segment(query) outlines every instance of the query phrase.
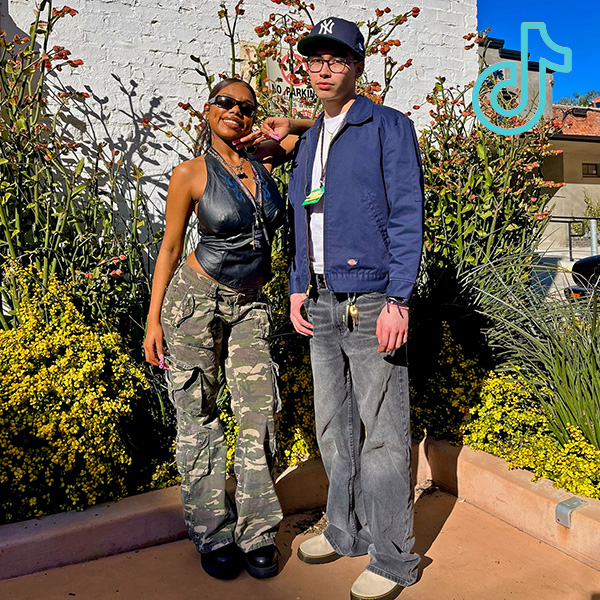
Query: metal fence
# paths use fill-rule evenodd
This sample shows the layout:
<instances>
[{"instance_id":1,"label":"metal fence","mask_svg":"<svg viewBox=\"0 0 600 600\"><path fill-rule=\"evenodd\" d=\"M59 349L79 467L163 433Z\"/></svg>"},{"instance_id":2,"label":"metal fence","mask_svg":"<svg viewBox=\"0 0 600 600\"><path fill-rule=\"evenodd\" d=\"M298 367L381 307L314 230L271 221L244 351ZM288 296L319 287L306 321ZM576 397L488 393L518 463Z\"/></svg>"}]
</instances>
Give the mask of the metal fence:
<instances>
[{"instance_id":1,"label":"metal fence","mask_svg":"<svg viewBox=\"0 0 600 600\"><path fill-rule=\"evenodd\" d=\"M590 254L594 256L598 255L598 235L597 220L594 218L578 216L562 216L552 215L550 219L552 223L562 223L566 224L568 233L568 239L569 259L573 261L573 239L578 238L583 238L586 234L586 221L589 225L590 247Z\"/></svg>"}]
</instances>

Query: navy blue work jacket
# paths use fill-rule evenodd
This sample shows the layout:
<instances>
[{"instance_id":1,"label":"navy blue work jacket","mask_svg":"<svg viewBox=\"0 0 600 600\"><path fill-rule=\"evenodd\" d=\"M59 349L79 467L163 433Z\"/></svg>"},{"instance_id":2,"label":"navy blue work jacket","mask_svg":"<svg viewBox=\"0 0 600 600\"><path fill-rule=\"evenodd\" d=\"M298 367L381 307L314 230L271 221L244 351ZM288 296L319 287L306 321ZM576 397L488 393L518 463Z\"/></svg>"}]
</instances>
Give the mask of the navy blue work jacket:
<instances>
[{"instance_id":1,"label":"navy blue work jacket","mask_svg":"<svg viewBox=\"0 0 600 600\"><path fill-rule=\"evenodd\" d=\"M348 112L344 124L330 144L323 195L324 247L324 274L327 287L334 292L384 292L389 296L409 298L418 273L423 241L423 178L417 139L412 121L403 114L391 108L375 104L365 96L358 96ZM311 190L312 169L323 118L322 113L313 126L300 138L289 184L289 196L294 214L295 248L289 293L306 292L309 285L308 218L307 208L301 205Z\"/></svg>"}]
</instances>

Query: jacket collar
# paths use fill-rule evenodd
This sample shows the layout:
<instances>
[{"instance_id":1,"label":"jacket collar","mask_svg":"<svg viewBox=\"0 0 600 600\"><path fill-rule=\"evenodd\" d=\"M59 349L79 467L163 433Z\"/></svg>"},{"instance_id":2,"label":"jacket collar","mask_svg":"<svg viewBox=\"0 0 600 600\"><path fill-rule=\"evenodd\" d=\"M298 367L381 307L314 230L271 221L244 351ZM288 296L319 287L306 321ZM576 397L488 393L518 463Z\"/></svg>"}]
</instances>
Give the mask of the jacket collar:
<instances>
[{"instance_id":1,"label":"jacket collar","mask_svg":"<svg viewBox=\"0 0 600 600\"><path fill-rule=\"evenodd\" d=\"M356 125L361 124L372 118L374 105L373 101L366 97L361 95L358 95L349 110L346 119L347 123Z\"/></svg>"},{"instance_id":2,"label":"jacket collar","mask_svg":"<svg viewBox=\"0 0 600 600\"><path fill-rule=\"evenodd\" d=\"M368 98L362 95L358 95L349 110L345 120L346 124L358 125L372 119L374 103ZM306 136L309 146L316 146L317 140L317 134L320 130L324 119L324 111L322 111L311 128L302 137Z\"/></svg>"},{"instance_id":3,"label":"jacket collar","mask_svg":"<svg viewBox=\"0 0 600 600\"><path fill-rule=\"evenodd\" d=\"M349 124L359 125L372 118L374 104L372 100L362 95L358 95L349 110L345 122ZM322 111L315 122L312 129L315 131L319 131L324 118L324 111Z\"/></svg>"}]
</instances>

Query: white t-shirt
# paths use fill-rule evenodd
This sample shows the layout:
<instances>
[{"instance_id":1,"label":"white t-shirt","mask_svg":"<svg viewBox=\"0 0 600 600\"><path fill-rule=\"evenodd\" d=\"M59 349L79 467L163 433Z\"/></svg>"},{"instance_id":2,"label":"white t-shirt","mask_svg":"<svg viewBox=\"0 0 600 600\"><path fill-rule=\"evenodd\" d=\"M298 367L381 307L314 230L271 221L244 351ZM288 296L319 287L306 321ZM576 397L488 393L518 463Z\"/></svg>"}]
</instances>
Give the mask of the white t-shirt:
<instances>
[{"instance_id":1,"label":"white t-shirt","mask_svg":"<svg viewBox=\"0 0 600 600\"><path fill-rule=\"evenodd\" d=\"M310 205L309 210L310 242L309 240L309 256L314 273L324 274L323 227L323 206L326 199L323 195L317 204ZM323 130L319 137L312 173L311 186L311 191L318 188L322 172L322 167L326 165L330 145L333 138L341 127L346 116L347 111L332 118L324 119ZM323 165L321 163L321 147L323 143L322 155L323 157Z\"/></svg>"}]
</instances>

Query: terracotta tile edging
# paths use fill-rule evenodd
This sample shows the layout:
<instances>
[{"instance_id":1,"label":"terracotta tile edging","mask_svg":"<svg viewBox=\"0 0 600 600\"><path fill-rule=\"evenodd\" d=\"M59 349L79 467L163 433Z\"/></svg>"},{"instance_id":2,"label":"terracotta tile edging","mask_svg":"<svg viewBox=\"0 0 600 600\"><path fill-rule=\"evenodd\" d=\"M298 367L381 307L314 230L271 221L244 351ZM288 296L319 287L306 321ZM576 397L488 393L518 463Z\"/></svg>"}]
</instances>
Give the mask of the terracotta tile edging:
<instances>
[{"instance_id":1,"label":"terracotta tile edging","mask_svg":"<svg viewBox=\"0 0 600 600\"><path fill-rule=\"evenodd\" d=\"M589 505L572 513L570 530L555 523L554 513L556 504L573 496L556 488L547 479L532 484L530 472L508 469L505 462L495 457L428 438L413 448L413 476L416 483L431 479L435 484L496 517L596 569L600 568L600 501L586 499ZM69 512L0 527L0 580L182 539L187 536L181 510L180 488L176 486L93 507L82 512ZM285 514L292 514L322 506L326 503L327 479L320 460L311 460L298 467L288 469L277 478L276 488Z\"/></svg>"}]
</instances>

